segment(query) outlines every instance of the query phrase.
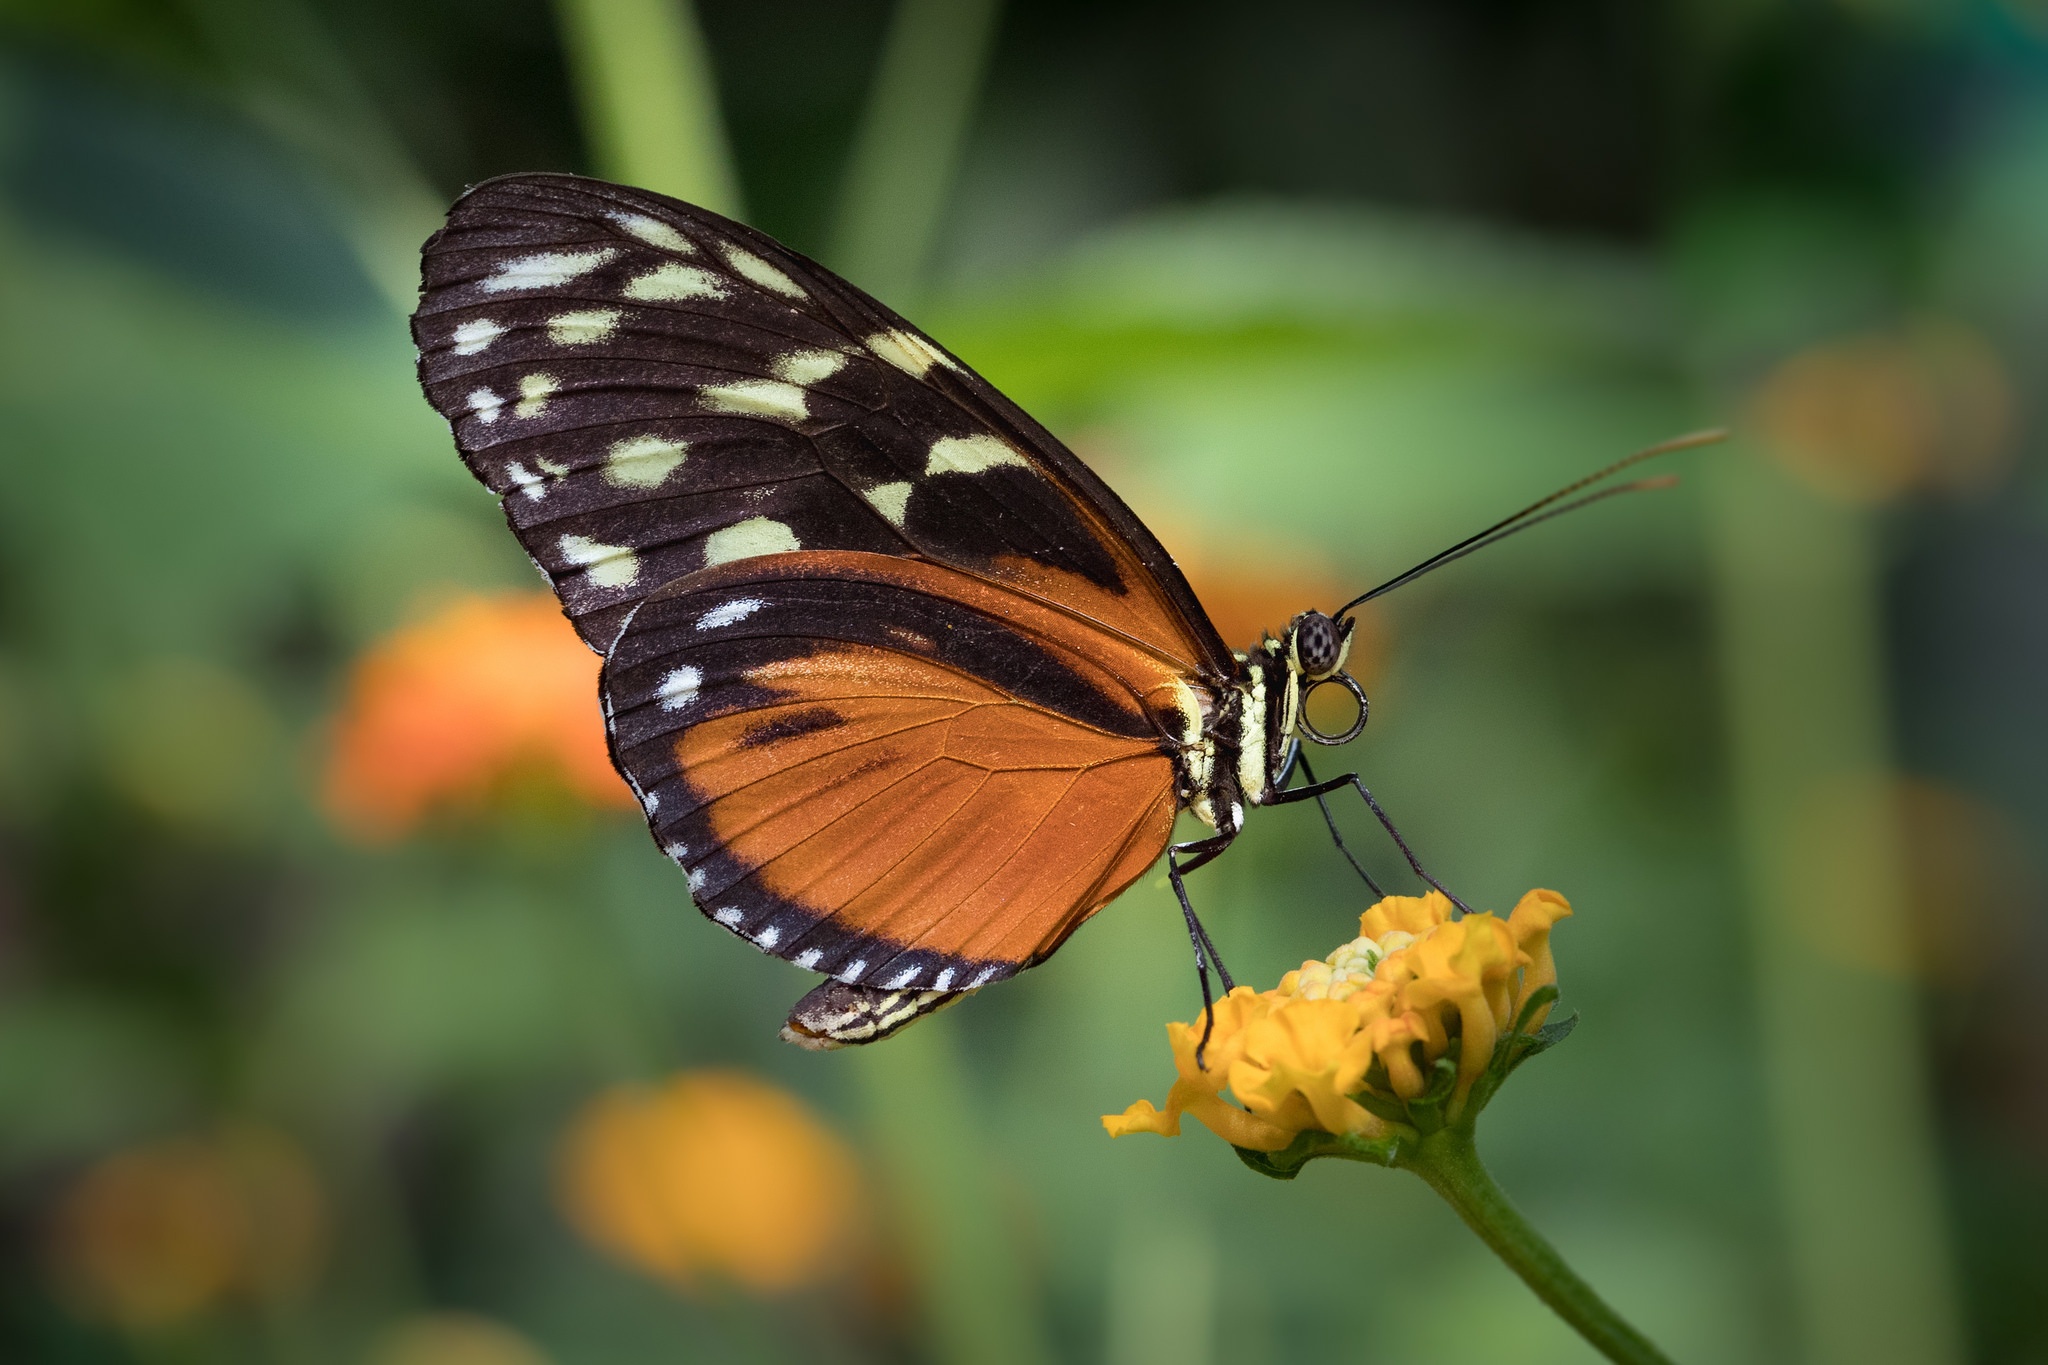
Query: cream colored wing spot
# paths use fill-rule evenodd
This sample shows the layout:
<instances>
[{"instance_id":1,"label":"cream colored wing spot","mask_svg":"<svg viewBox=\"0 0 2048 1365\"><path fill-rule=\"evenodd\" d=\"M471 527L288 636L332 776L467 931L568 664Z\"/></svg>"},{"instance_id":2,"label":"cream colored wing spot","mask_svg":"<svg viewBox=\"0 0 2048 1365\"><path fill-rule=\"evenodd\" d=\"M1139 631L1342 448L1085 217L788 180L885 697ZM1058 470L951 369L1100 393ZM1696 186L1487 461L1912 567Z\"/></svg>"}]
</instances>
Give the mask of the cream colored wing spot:
<instances>
[{"instance_id":1,"label":"cream colored wing spot","mask_svg":"<svg viewBox=\"0 0 2048 1365\"><path fill-rule=\"evenodd\" d=\"M620 211L609 215L612 221L625 232L645 243L670 251L687 254L695 252L695 245L675 227L650 216Z\"/></svg>"},{"instance_id":2,"label":"cream colored wing spot","mask_svg":"<svg viewBox=\"0 0 2048 1365\"><path fill-rule=\"evenodd\" d=\"M929 451L925 475L948 473L978 474L999 466L1016 466L1029 468L1028 462L1008 444L993 436L978 435L967 437L946 437L935 442Z\"/></svg>"},{"instance_id":3,"label":"cream colored wing spot","mask_svg":"<svg viewBox=\"0 0 2048 1365\"><path fill-rule=\"evenodd\" d=\"M688 443L649 434L633 437L616 442L609 448L603 468L603 480L615 487L649 490L659 487L685 461Z\"/></svg>"},{"instance_id":4,"label":"cream colored wing spot","mask_svg":"<svg viewBox=\"0 0 2048 1365\"><path fill-rule=\"evenodd\" d=\"M699 400L711 411L737 415L764 416L792 423L800 423L808 417L807 396L803 388L778 380L743 380L723 385L706 386L698 391Z\"/></svg>"},{"instance_id":5,"label":"cream colored wing spot","mask_svg":"<svg viewBox=\"0 0 2048 1365\"><path fill-rule=\"evenodd\" d=\"M806 350L791 353L778 358L772 365L773 373L782 380L799 385L811 385L830 377L845 365L847 358L843 353L827 350Z\"/></svg>"},{"instance_id":6,"label":"cream colored wing spot","mask_svg":"<svg viewBox=\"0 0 2048 1365\"><path fill-rule=\"evenodd\" d=\"M513 409L513 417L521 419L529 419L539 416L545 411L549 399L559 388L557 380L551 375L544 373L534 373L522 377L519 388L520 398Z\"/></svg>"},{"instance_id":7,"label":"cream colored wing spot","mask_svg":"<svg viewBox=\"0 0 2048 1365\"><path fill-rule=\"evenodd\" d=\"M907 482L891 482L868 489L862 494L865 500L899 530L904 528L908 502L913 486Z\"/></svg>"},{"instance_id":8,"label":"cream colored wing spot","mask_svg":"<svg viewBox=\"0 0 2048 1365\"><path fill-rule=\"evenodd\" d=\"M623 314L617 309L568 311L550 318L547 324L547 333L550 341L559 346L578 346L591 345L605 340L613 334Z\"/></svg>"},{"instance_id":9,"label":"cream colored wing spot","mask_svg":"<svg viewBox=\"0 0 2048 1365\"><path fill-rule=\"evenodd\" d=\"M722 252L734 270L755 284L789 298L804 299L809 296L792 278L769 262L735 245L728 243L722 245Z\"/></svg>"},{"instance_id":10,"label":"cream colored wing spot","mask_svg":"<svg viewBox=\"0 0 2048 1365\"><path fill-rule=\"evenodd\" d=\"M681 709L696 698L702 682L701 671L692 666L684 665L669 672L657 687L655 695L663 709L671 711Z\"/></svg>"},{"instance_id":11,"label":"cream colored wing spot","mask_svg":"<svg viewBox=\"0 0 2048 1365\"><path fill-rule=\"evenodd\" d=\"M915 378L923 379L935 364L957 370L956 365L921 336L901 329L893 329L876 333L865 340L867 348L882 359Z\"/></svg>"},{"instance_id":12,"label":"cream colored wing spot","mask_svg":"<svg viewBox=\"0 0 2048 1365\"><path fill-rule=\"evenodd\" d=\"M589 251L541 253L518 258L502 263L493 274L478 283L481 291L491 293L513 292L559 286L600 267L618 255L616 247Z\"/></svg>"},{"instance_id":13,"label":"cream colored wing spot","mask_svg":"<svg viewBox=\"0 0 2048 1365\"><path fill-rule=\"evenodd\" d=\"M487 424L496 422L505 401L488 388L479 388L471 392L467 397L467 404L471 413L480 421Z\"/></svg>"},{"instance_id":14,"label":"cream colored wing spot","mask_svg":"<svg viewBox=\"0 0 2048 1365\"><path fill-rule=\"evenodd\" d=\"M796 966L808 970L814 970L822 959L822 950L813 948L804 951L793 960Z\"/></svg>"},{"instance_id":15,"label":"cream colored wing spot","mask_svg":"<svg viewBox=\"0 0 2048 1365\"><path fill-rule=\"evenodd\" d=\"M670 302L701 298L723 298L727 292L725 282L712 272L693 266L678 264L667 264L632 279L621 289L622 296L631 300L647 302Z\"/></svg>"},{"instance_id":16,"label":"cream colored wing spot","mask_svg":"<svg viewBox=\"0 0 2048 1365\"><path fill-rule=\"evenodd\" d=\"M528 470L517 461L507 463L505 476L507 481L532 501L541 501L546 495L546 482L543 476Z\"/></svg>"},{"instance_id":17,"label":"cream colored wing spot","mask_svg":"<svg viewBox=\"0 0 2048 1365\"><path fill-rule=\"evenodd\" d=\"M712 607L695 621L695 629L699 631L721 628L735 624L747 618L766 605L764 600L757 598L741 598Z\"/></svg>"},{"instance_id":18,"label":"cream colored wing spot","mask_svg":"<svg viewBox=\"0 0 2048 1365\"><path fill-rule=\"evenodd\" d=\"M491 319L473 319L457 325L451 334L452 353L458 355L471 355L481 353L508 330Z\"/></svg>"},{"instance_id":19,"label":"cream colored wing spot","mask_svg":"<svg viewBox=\"0 0 2048 1365\"><path fill-rule=\"evenodd\" d=\"M629 585L639 577L640 566L637 556L630 547L606 544L579 535L563 535L559 542L560 554L569 564L584 568L586 577L596 587L617 588Z\"/></svg>"},{"instance_id":20,"label":"cream colored wing spot","mask_svg":"<svg viewBox=\"0 0 2048 1365\"><path fill-rule=\"evenodd\" d=\"M787 524L764 517L755 517L724 528L708 536L705 543L705 568L744 558L795 551L802 548L800 541Z\"/></svg>"}]
</instances>

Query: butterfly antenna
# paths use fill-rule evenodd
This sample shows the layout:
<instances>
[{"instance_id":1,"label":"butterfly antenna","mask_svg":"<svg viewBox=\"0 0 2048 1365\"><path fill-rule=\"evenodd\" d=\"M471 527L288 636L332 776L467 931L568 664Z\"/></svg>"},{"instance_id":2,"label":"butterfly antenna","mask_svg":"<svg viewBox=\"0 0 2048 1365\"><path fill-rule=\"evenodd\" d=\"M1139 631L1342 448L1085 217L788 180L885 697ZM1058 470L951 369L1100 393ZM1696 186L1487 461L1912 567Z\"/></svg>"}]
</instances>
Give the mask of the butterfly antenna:
<instances>
[{"instance_id":1,"label":"butterfly antenna","mask_svg":"<svg viewBox=\"0 0 2048 1365\"><path fill-rule=\"evenodd\" d=\"M1574 498L1575 494L1637 464L1665 454L1720 442L1728 437L1726 429L1711 429L1679 436L1642 449L1573 482L1471 536L1431 556L1402 573L1351 600L1331 615L1339 619L1359 606L1461 558L1542 523L1622 494L1668 487L1678 482L1676 476L1661 476L1635 480Z\"/></svg>"}]
</instances>

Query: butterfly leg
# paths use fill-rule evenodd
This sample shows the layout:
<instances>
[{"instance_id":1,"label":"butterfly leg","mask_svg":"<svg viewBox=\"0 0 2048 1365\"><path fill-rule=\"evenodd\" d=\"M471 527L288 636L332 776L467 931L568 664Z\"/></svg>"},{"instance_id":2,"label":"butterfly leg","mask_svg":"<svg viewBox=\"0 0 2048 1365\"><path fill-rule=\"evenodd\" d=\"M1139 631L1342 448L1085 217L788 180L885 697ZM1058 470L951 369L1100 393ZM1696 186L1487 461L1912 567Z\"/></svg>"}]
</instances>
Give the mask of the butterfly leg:
<instances>
[{"instance_id":1,"label":"butterfly leg","mask_svg":"<svg viewBox=\"0 0 2048 1365\"><path fill-rule=\"evenodd\" d=\"M1231 844L1231 837L1219 836L1169 846L1167 853L1169 879L1181 907L1193 947L1204 1007L1205 1027L1196 1051L1197 1068L1205 1068L1204 1054L1214 1026L1214 1000L1209 981L1209 966L1213 964L1226 995L1234 988L1234 982L1194 910L1185 888L1183 875L1205 865ZM1180 861L1182 855L1190 855L1185 866Z\"/></svg>"},{"instance_id":2,"label":"butterfly leg","mask_svg":"<svg viewBox=\"0 0 2048 1365\"><path fill-rule=\"evenodd\" d=\"M1335 821L1324 794L1319 792L1314 798L1323 816L1331 838L1338 850L1376 898L1385 898L1385 891L1361 864L1348 848ZM1317 782L1305 754L1301 752L1299 740L1294 740L1278 786L1284 791L1293 767L1298 765L1310 785Z\"/></svg>"},{"instance_id":3,"label":"butterfly leg","mask_svg":"<svg viewBox=\"0 0 2048 1365\"><path fill-rule=\"evenodd\" d=\"M1419 878L1446 896L1464 913L1473 913L1471 908L1424 868L1397 828L1355 772L1321 782L1311 781L1309 785L1277 793L1267 801L1267 805L1282 805L1309 799L1317 799L1348 786L1356 790L1389 835L1411 868Z\"/></svg>"}]
</instances>

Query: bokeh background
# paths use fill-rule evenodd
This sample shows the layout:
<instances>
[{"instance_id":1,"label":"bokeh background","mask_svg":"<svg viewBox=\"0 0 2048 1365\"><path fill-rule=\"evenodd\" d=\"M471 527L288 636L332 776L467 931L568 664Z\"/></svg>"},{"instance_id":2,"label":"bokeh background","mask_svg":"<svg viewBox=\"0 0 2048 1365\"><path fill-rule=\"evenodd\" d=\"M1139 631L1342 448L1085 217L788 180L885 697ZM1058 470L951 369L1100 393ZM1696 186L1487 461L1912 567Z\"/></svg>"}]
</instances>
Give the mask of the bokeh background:
<instances>
[{"instance_id":1,"label":"bokeh background","mask_svg":"<svg viewBox=\"0 0 2048 1365\"><path fill-rule=\"evenodd\" d=\"M0 49L0 1352L8 1361L581 1365L585 1362L1568 1362L1591 1356L1406 1175L1323 1162L1289 1185L1257 1178L1206 1134L1109 1142L1096 1121L1171 1079L1162 1024L1197 1007L1184 939L1163 882L1142 882L1042 968L873 1050L809 1056L774 1039L805 978L702 921L602 765L584 656L413 385L406 328L418 244L462 185L513 169L606 173L734 211L895 302L1071 441L1163 533L1233 639L1361 589L1601 461L1682 430L1727 423L1736 441L1669 461L1685 483L1546 528L1405 589L1368 620L1372 727L1348 752L1442 877L1485 906L1553 885L1579 909L1558 937L1565 998L1583 1024L1489 1111L1481 1145L1509 1190L1618 1306L1684 1362L2048 1362L2048 722L2048 519L2041 381L2048 372L2048 8L2033 0L1117 0L3 0ZM1308 809L1267 812L1194 890L1239 976L1260 983L1348 938L1364 899ZM1373 868L1404 886L1386 844L1344 808Z\"/></svg>"}]
</instances>

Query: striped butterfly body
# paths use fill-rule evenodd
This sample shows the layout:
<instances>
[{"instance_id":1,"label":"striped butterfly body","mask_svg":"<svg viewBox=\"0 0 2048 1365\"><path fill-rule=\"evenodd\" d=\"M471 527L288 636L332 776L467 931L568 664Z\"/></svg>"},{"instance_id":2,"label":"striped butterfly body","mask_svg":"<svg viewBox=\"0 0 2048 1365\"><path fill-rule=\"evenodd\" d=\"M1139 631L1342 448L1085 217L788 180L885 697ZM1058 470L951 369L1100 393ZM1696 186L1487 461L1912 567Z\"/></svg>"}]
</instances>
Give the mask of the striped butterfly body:
<instances>
[{"instance_id":1,"label":"striped butterfly body","mask_svg":"<svg viewBox=\"0 0 2048 1365\"><path fill-rule=\"evenodd\" d=\"M1306 686L1341 675L1349 630L1312 611L1241 656L1227 649L1168 553L1120 499L1050 433L917 329L845 281L750 228L666 197L572 176L520 174L469 191L424 249L422 301L413 321L422 385L586 643L604 656L600 687L613 757L704 914L761 949L829 978L797 1004L784 1036L814 1048L868 1041L1038 961L1159 859L1181 808L1213 825L1212 853L1237 833L1246 807L1275 799Z\"/></svg>"}]
</instances>

